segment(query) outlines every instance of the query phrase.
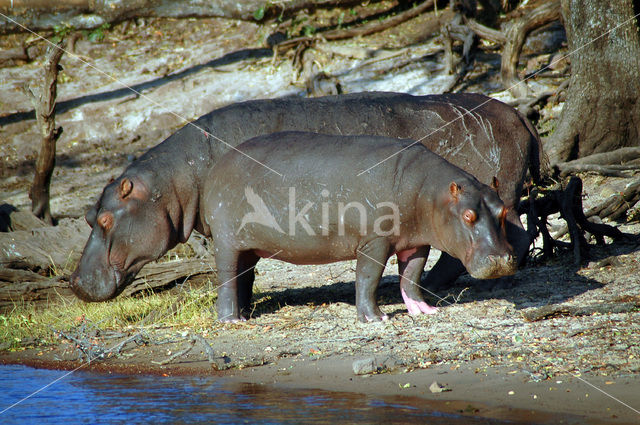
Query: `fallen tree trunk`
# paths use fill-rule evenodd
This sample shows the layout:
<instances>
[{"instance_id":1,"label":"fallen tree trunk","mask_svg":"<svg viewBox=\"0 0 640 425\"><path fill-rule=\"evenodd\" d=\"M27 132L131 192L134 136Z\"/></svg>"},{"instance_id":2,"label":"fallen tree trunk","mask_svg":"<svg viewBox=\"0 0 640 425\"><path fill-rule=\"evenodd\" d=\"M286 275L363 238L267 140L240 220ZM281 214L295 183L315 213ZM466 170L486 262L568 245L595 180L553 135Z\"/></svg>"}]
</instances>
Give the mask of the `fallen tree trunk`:
<instances>
[{"instance_id":1,"label":"fallen tree trunk","mask_svg":"<svg viewBox=\"0 0 640 425\"><path fill-rule=\"evenodd\" d=\"M96 1L92 0L0 0L0 12L8 18L0 19L0 33L23 31L27 28L34 30L52 29L63 24L78 29L89 29L98 27L106 23L113 23L137 17L167 17L174 18L197 17L217 17L246 20L251 20L273 16L286 16L307 8L311 9L352 6L362 2L355 0L286 0L270 2L263 0L247 0L243 1L217 0L206 1L192 0L143 0L131 1L109 0Z\"/></svg>"},{"instance_id":2,"label":"fallen tree trunk","mask_svg":"<svg viewBox=\"0 0 640 425\"><path fill-rule=\"evenodd\" d=\"M47 277L29 270L25 270L0 267L0 314L9 311L15 306L29 303L43 306L51 303L68 302L77 300L69 287L68 281L61 276ZM181 284L190 279L211 274L214 266L211 262L199 259L186 259L162 263L150 263L143 268L132 284L128 286L120 296L129 296L138 294L142 292L163 289L174 284Z\"/></svg>"},{"instance_id":3,"label":"fallen tree trunk","mask_svg":"<svg viewBox=\"0 0 640 425\"><path fill-rule=\"evenodd\" d=\"M322 32L314 36L293 38L278 44L275 47L279 53L292 48L303 44L308 45L317 41L322 40L328 41L339 40L361 36L365 36L386 30L418 16L434 6L434 0L427 0L422 3L412 8L380 22L375 22L362 25L347 29L339 29Z\"/></svg>"},{"instance_id":4,"label":"fallen tree trunk","mask_svg":"<svg viewBox=\"0 0 640 425\"><path fill-rule=\"evenodd\" d=\"M528 309L522 312L523 318L528 321L532 322L564 316L570 316L574 317L583 316L587 316L595 314L604 314L625 313L636 310L640 307L640 300L637 299L633 301L619 301L621 302L612 301L580 306L573 306L562 304L558 304L548 305L537 308Z\"/></svg>"}]
</instances>

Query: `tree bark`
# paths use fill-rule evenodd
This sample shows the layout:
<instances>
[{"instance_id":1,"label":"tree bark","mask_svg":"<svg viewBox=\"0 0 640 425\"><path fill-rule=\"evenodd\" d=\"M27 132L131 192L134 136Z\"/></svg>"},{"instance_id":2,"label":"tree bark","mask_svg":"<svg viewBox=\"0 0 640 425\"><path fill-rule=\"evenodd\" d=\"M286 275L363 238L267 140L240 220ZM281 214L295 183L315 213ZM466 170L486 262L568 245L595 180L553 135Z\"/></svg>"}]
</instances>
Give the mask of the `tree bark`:
<instances>
[{"instance_id":1,"label":"tree bark","mask_svg":"<svg viewBox=\"0 0 640 425\"><path fill-rule=\"evenodd\" d=\"M50 184L55 164L56 143L62 132L62 127L55 128L55 105L57 94L57 87L58 65L63 52L61 43L48 48L45 59L43 84L39 94L34 93L33 88L27 88L27 93L31 96L36 114L37 121L42 137L40 150L36 162L35 176L29 192L29 196L32 202L32 211L35 216L42 219L49 224L54 224L50 211Z\"/></svg>"},{"instance_id":2,"label":"tree bark","mask_svg":"<svg viewBox=\"0 0 640 425\"><path fill-rule=\"evenodd\" d=\"M567 97L556 132L545 142L545 149L552 164L564 162L596 153L611 151L623 147L638 146L640 131L640 105L638 98L640 91L640 41L638 33L638 20L633 18L635 14L633 2L629 0L614 0L607 2L596 0L562 0L562 9L571 57L571 74Z\"/></svg>"}]
</instances>

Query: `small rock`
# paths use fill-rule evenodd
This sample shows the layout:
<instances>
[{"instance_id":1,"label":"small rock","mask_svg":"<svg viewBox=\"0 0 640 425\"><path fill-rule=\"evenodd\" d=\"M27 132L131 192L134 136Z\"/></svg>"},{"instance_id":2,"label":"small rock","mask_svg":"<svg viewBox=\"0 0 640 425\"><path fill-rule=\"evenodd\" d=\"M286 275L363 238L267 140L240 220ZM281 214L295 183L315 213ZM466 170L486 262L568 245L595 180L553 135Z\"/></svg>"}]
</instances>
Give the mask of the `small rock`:
<instances>
[{"instance_id":1,"label":"small rock","mask_svg":"<svg viewBox=\"0 0 640 425\"><path fill-rule=\"evenodd\" d=\"M354 374L359 375L364 375L376 372L377 370L376 361L374 357L367 357L367 358L355 360L352 365L353 370Z\"/></svg>"},{"instance_id":2,"label":"small rock","mask_svg":"<svg viewBox=\"0 0 640 425\"><path fill-rule=\"evenodd\" d=\"M439 393L449 391L451 391L451 389L447 388L443 385L439 383L436 381L435 381L429 386L429 390L433 393Z\"/></svg>"}]
</instances>

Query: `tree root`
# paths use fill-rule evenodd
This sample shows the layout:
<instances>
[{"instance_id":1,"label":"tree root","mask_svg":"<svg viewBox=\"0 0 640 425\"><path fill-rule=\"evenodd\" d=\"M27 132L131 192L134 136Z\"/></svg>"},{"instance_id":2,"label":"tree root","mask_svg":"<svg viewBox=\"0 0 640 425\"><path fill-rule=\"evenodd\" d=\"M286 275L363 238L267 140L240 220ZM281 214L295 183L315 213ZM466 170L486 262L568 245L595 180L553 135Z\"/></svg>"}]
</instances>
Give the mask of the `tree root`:
<instances>
[{"instance_id":1,"label":"tree root","mask_svg":"<svg viewBox=\"0 0 640 425\"><path fill-rule=\"evenodd\" d=\"M538 28L550 22L560 19L561 15L560 0L552 0L546 2L517 19L508 27L505 34L506 42L502 53L501 76L503 86L511 92L516 97L527 97L529 88L517 78L516 70L520 56L521 51L528 33L534 29Z\"/></svg>"},{"instance_id":2,"label":"tree root","mask_svg":"<svg viewBox=\"0 0 640 425\"><path fill-rule=\"evenodd\" d=\"M528 233L533 239L542 233L543 241L543 256L548 257L552 254L555 248L563 248L567 247L572 248L575 266L580 266L589 256L589 245L584 235L586 231L595 237L597 244L605 244L604 236L610 237L617 241L623 240L628 241L635 241L636 237L622 232L615 227L605 224L592 222L587 219L587 215L583 212L582 197L582 180L577 177L572 177L564 189L558 189L547 191L543 197L537 199L537 192L533 191L528 199L520 203L519 214L527 214L528 226ZM546 225L548 216L555 213L560 213L561 217L566 221L571 243L567 244L556 240L550 235Z\"/></svg>"}]
</instances>

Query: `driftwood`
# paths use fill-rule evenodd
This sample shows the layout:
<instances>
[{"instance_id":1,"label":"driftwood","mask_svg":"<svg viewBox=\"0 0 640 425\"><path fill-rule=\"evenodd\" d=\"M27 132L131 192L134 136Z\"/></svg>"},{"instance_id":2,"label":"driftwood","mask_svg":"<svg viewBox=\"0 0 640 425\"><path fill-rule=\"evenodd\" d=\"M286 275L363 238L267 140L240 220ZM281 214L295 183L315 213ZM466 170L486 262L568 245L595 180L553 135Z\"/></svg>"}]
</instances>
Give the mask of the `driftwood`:
<instances>
[{"instance_id":1,"label":"driftwood","mask_svg":"<svg viewBox=\"0 0 640 425\"><path fill-rule=\"evenodd\" d=\"M380 22L375 22L362 25L347 29L338 29L326 31L313 36L298 37L284 41L274 46L274 49L278 55L283 52L302 45L309 46L321 40L329 41L346 39L361 36L365 36L379 32L400 24L408 20L416 17L433 7L435 0L427 0L422 3L412 8Z\"/></svg>"},{"instance_id":2,"label":"driftwood","mask_svg":"<svg viewBox=\"0 0 640 425\"><path fill-rule=\"evenodd\" d=\"M633 301L616 302L614 301L582 306L573 306L560 304L548 305L537 308L528 309L522 312L524 319L531 322L538 321L563 316L571 316L575 317L592 315L597 313L604 314L625 313L636 310L640 307L640 298Z\"/></svg>"},{"instance_id":3,"label":"driftwood","mask_svg":"<svg viewBox=\"0 0 640 425\"><path fill-rule=\"evenodd\" d=\"M0 51L0 66L21 61L26 62L30 60L26 46L23 46L15 48L3 50Z\"/></svg>"},{"instance_id":4,"label":"driftwood","mask_svg":"<svg viewBox=\"0 0 640 425\"><path fill-rule=\"evenodd\" d=\"M50 184L55 164L56 143L62 132L62 127L55 128L55 115L54 111L57 93L57 82L59 62L63 53L62 44L50 46L47 50L44 66L44 77L42 87L39 94L35 93L32 87L25 90L31 98L34 105L38 125L42 137L40 149L36 162L35 176L28 195L32 201L32 213L49 224L53 224L53 219L50 210Z\"/></svg>"},{"instance_id":5,"label":"driftwood","mask_svg":"<svg viewBox=\"0 0 640 425\"><path fill-rule=\"evenodd\" d=\"M47 277L31 271L12 268L0 267L0 312L10 311L15 305L19 305L26 302L41 305L63 301L72 301L76 299L68 285L68 276ZM197 259L186 259L163 263L150 263L143 268L131 285L126 288L120 296L132 296L146 291L163 289L176 283L180 284L188 279L211 274L214 266L209 261Z\"/></svg>"},{"instance_id":6,"label":"driftwood","mask_svg":"<svg viewBox=\"0 0 640 425\"><path fill-rule=\"evenodd\" d=\"M110 0L95 1L91 0L0 0L0 12L12 20L0 18L0 33L23 31L22 25L32 30L52 29L59 25L67 25L76 29L91 29L107 23L114 23L133 18L158 17L176 18L199 17L218 17L253 21L258 17L262 18L288 16L303 9L313 9L354 6L362 2L357 0L282 0L270 2L263 0L246 0L242 1L220 0L201 1L197 0L142 0L132 1Z\"/></svg>"},{"instance_id":7,"label":"driftwood","mask_svg":"<svg viewBox=\"0 0 640 425\"><path fill-rule=\"evenodd\" d=\"M29 230L48 226L48 224L38 218L32 213L29 211L24 211L16 209L13 205L6 203L0 202L0 232L4 232L24 230Z\"/></svg>"},{"instance_id":8,"label":"driftwood","mask_svg":"<svg viewBox=\"0 0 640 425\"><path fill-rule=\"evenodd\" d=\"M640 148L636 147L625 147L613 151L594 154L574 160L562 163L555 164L561 178L571 173L587 171L596 172L603 175L619 177L630 177L622 171L636 170L640 169L640 165L636 161L640 159Z\"/></svg>"},{"instance_id":9,"label":"driftwood","mask_svg":"<svg viewBox=\"0 0 640 425\"><path fill-rule=\"evenodd\" d=\"M501 68L501 77L503 86L511 92L514 96L518 98L527 96L529 88L518 79L516 71L521 51L528 33L537 28L561 18L560 0L551 0L544 3L512 22L505 33L506 42L503 49Z\"/></svg>"},{"instance_id":10,"label":"driftwood","mask_svg":"<svg viewBox=\"0 0 640 425\"><path fill-rule=\"evenodd\" d=\"M543 255L548 256L552 254L555 247L567 247L567 245L552 238L547 229L547 217L552 214L559 213L565 219L571 242L568 246L573 250L574 262L577 266L589 257L589 246L584 235L587 231L594 236L598 244L604 244L604 235L617 240L633 240L635 237L623 233L615 227L600 223L594 223L588 220L583 210L582 201L582 181L577 177L572 177L564 189L557 189L548 191L539 199L534 191L528 199L523 201L519 206L519 213L527 215L530 236L534 238L541 233L543 237Z\"/></svg>"},{"instance_id":11,"label":"driftwood","mask_svg":"<svg viewBox=\"0 0 640 425\"><path fill-rule=\"evenodd\" d=\"M524 116L530 119L537 118L538 112L533 108L537 105L541 104L551 98L556 98L568 85L570 79L566 79L555 89L545 91L532 98L528 97L524 98L520 98L513 101L507 102L510 106L516 107Z\"/></svg>"},{"instance_id":12,"label":"driftwood","mask_svg":"<svg viewBox=\"0 0 640 425\"><path fill-rule=\"evenodd\" d=\"M64 219L56 226L49 226L9 232L0 232L0 311L13 308L14 304L26 301L40 304L62 299L75 300L68 286L69 275L78 261L91 231L83 219ZM214 271L215 263L200 235L193 233L187 243L198 258L190 258L166 262L146 264L132 284L125 289L122 296L134 295L147 290L156 290L182 283L187 279L200 278L211 275Z\"/></svg>"},{"instance_id":13,"label":"driftwood","mask_svg":"<svg viewBox=\"0 0 640 425\"><path fill-rule=\"evenodd\" d=\"M588 210L585 214L588 218L597 214L601 219L607 218L611 220L616 220L622 217L630 207L640 200L640 179L636 179L626 185L624 189L619 193L613 195L600 204Z\"/></svg>"},{"instance_id":14,"label":"driftwood","mask_svg":"<svg viewBox=\"0 0 640 425\"><path fill-rule=\"evenodd\" d=\"M479 38L491 41L492 42L500 44L504 44L508 41L506 37L501 31L490 28L479 23L475 19L469 18L466 19L466 24L470 30L474 32Z\"/></svg>"}]
</instances>

